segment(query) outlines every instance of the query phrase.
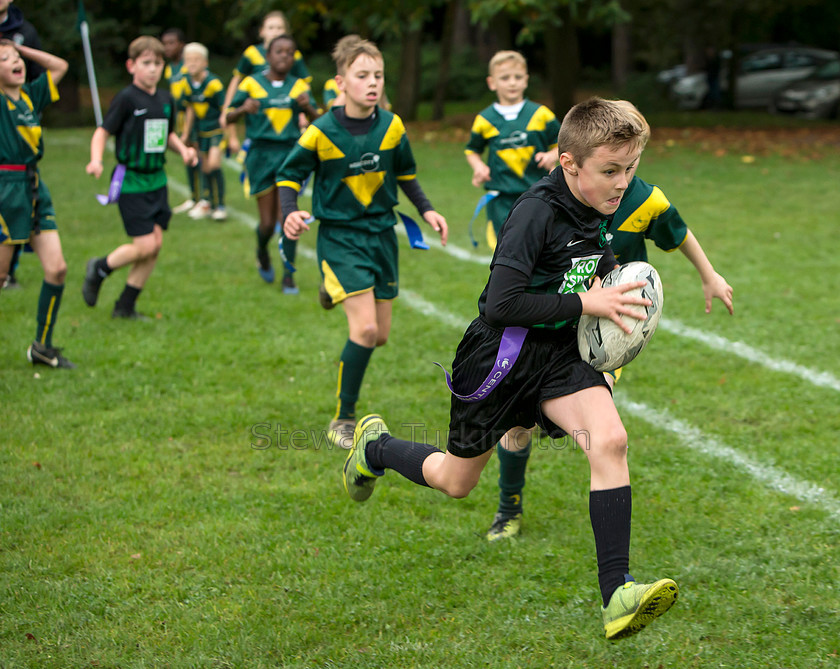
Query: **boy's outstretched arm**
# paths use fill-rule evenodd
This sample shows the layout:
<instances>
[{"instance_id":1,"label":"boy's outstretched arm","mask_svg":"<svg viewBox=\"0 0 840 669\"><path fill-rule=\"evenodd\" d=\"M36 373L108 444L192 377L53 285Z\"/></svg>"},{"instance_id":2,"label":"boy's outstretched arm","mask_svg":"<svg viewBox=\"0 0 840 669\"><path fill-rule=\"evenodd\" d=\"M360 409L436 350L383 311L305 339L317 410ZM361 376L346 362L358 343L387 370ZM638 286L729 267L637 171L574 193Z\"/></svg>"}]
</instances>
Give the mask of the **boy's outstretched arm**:
<instances>
[{"instance_id":1,"label":"boy's outstretched arm","mask_svg":"<svg viewBox=\"0 0 840 669\"><path fill-rule=\"evenodd\" d=\"M95 130L91 140L90 153L90 160L85 169L86 173L93 176L98 179L101 175L103 170L103 155L107 140L110 135L106 129L100 126Z\"/></svg>"},{"instance_id":2,"label":"boy's outstretched arm","mask_svg":"<svg viewBox=\"0 0 840 669\"><path fill-rule=\"evenodd\" d=\"M700 244L689 228L683 244L678 248L695 267L701 279L705 300L705 310L707 314L711 312L713 298L718 298L723 302L730 314L734 314L733 299L733 289L720 274L715 271Z\"/></svg>"}]
</instances>

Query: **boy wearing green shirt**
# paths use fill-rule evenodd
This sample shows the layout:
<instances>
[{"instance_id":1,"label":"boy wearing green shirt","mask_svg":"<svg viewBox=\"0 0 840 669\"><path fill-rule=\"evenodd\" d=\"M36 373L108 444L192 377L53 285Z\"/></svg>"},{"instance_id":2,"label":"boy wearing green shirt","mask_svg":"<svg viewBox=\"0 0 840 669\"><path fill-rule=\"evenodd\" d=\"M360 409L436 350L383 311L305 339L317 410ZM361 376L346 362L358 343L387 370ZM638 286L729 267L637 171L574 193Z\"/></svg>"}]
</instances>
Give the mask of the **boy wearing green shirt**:
<instances>
[{"instance_id":1,"label":"boy wearing green shirt","mask_svg":"<svg viewBox=\"0 0 840 669\"><path fill-rule=\"evenodd\" d=\"M101 126L95 130L91 141L90 160L85 171L98 179L103 171L103 154L108 138L115 135L117 163L109 195L116 198L125 229L132 242L121 245L105 256L90 259L87 264L82 292L86 305L95 307L102 283L116 269L131 264L125 287L112 312L112 317L139 320L146 318L135 310L136 301L154 268L171 215L168 203L166 174L164 170L166 148L171 148L180 154L185 164L197 164L195 149L185 146L174 131L175 105L169 90L158 86L164 69L163 44L152 36L140 36L129 45L127 67L133 77L131 85L120 91L114 99Z\"/></svg>"}]
</instances>

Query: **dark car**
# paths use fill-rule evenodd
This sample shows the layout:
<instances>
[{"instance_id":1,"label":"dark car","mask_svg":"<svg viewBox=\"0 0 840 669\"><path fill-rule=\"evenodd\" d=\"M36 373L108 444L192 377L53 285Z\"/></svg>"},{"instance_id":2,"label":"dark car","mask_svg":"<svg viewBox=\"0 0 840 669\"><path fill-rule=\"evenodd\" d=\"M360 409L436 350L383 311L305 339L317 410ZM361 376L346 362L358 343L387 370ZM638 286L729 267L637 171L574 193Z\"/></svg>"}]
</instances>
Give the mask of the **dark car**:
<instances>
[{"instance_id":1,"label":"dark car","mask_svg":"<svg viewBox=\"0 0 840 669\"><path fill-rule=\"evenodd\" d=\"M790 114L813 119L837 119L840 108L840 60L835 60L827 63L820 67L809 77L796 81L780 89L774 96L770 106L770 111L776 113Z\"/></svg>"}]
</instances>

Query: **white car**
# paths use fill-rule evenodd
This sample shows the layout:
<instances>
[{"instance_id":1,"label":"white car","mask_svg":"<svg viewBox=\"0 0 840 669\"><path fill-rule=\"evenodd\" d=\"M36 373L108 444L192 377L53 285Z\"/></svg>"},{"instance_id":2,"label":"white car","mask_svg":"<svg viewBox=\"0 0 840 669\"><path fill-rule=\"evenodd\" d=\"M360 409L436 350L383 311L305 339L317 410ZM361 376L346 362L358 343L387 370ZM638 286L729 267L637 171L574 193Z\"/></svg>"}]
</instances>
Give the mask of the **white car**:
<instances>
[{"instance_id":1,"label":"white car","mask_svg":"<svg viewBox=\"0 0 840 669\"><path fill-rule=\"evenodd\" d=\"M780 47L752 52L741 59L736 82L735 107L767 107L776 91L793 81L809 76L816 68L828 62L840 58L840 54L834 51L804 47ZM671 88L671 95L681 109L700 109L707 105L708 85L706 73L698 73L686 76L676 81ZM728 87L728 70L722 67L720 78L721 91L726 91Z\"/></svg>"}]
</instances>

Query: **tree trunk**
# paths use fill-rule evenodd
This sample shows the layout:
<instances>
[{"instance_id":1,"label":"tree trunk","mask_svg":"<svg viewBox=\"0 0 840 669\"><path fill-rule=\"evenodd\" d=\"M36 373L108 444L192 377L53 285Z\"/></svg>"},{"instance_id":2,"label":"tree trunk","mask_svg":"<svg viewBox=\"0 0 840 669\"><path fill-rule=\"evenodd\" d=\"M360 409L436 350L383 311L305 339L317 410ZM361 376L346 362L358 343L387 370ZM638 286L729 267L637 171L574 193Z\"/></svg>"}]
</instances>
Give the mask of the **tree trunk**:
<instances>
[{"instance_id":1,"label":"tree trunk","mask_svg":"<svg viewBox=\"0 0 840 669\"><path fill-rule=\"evenodd\" d=\"M444 119L445 105L453 47L456 20L461 0L450 0L447 4L442 32L440 59L438 66L437 81L434 97L432 118L437 121Z\"/></svg>"},{"instance_id":2,"label":"tree trunk","mask_svg":"<svg viewBox=\"0 0 840 669\"><path fill-rule=\"evenodd\" d=\"M420 29L413 29L405 34L402 47L400 71L395 104L395 111L405 121L416 121L419 96L421 60L422 33Z\"/></svg>"},{"instance_id":3,"label":"tree trunk","mask_svg":"<svg viewBox=\"0 0 840 669\"><path fill-rule=\"evenodd\" d=\"M574 93L577 83L579 68L579 60L577 32L567 5L560 10L562 26L547 28L545 35L547 76L554 113L560 118L575 104Z\"/></svg>"},{"instance_id":4,"label":"tree trunk","mask_svg":"<svg viewBox=\"0 0 840 669\"><path fill-rule=\"evenodd\" d=\"M615 26L612 31L612 81L613 85L617 91L621 91L626 85L628 76L631 70L631 23L627 22Z\"/></svg>"}]
</instances>

